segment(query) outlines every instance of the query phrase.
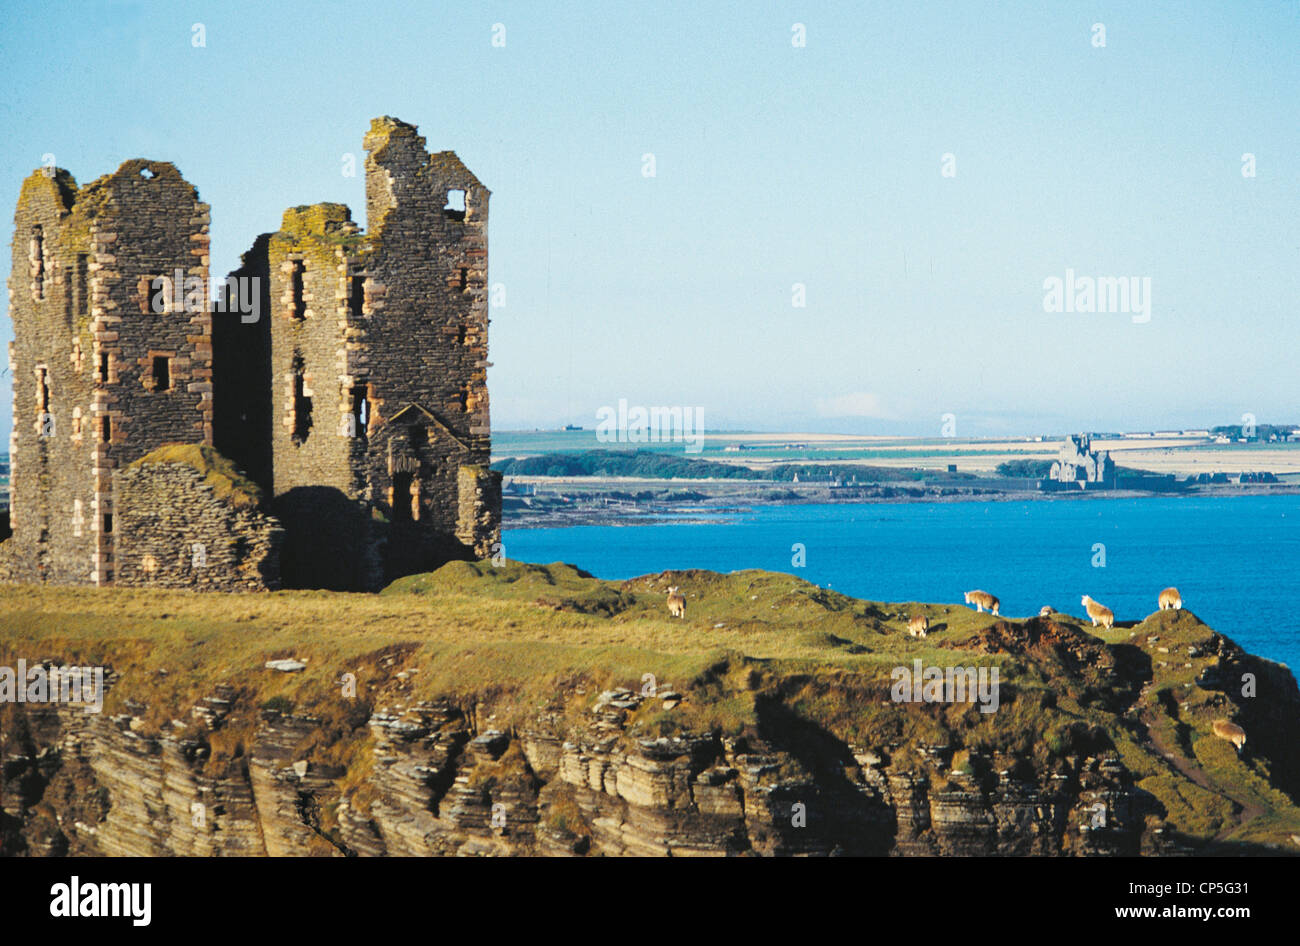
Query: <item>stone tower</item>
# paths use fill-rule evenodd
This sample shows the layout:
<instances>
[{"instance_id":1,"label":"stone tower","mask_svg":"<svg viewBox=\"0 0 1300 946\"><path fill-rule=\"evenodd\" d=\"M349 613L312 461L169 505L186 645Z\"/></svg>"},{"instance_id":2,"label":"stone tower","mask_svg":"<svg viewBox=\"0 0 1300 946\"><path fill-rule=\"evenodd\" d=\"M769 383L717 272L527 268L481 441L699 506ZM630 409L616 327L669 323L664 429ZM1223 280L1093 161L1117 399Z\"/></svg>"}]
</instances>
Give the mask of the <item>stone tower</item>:
<instances>
[{"instance_id":1,"label":"stone tower","mask_svg":"<svg viewBox=\"0 0 1300 946\"><path fill-rule=\"evenodd\" d=\"M489 470L490 428L486 379L488 318L487 236L489 192L452 152L428 153L415 127L385 116L375 120L364 140L368 231L363 233L342 204L319 204L288 209L278 232L264 236L246 256L240 273L259 275L268 287L269 319L265 327L218 321L218 352L237 352L251 364L265 356L269 366L269 484L276 514L287 528L281 571L287 585L374 589L401 575L433 568L451 558L486 557L499 537L500 477ZM233 426L219 425L218 447L254 471L264 462L247 452L246 428L262 424L256 403L248 403ZM218 357L219 414L226 402L224 358Z\"/></svg>"},{"instance_id":2,"label":"stone tower","mask_svg":"<svg viewBox=\"0 0 1300 946\"><path fill-rule=\"evenodd\" d=\"M0 579L209 588L321 587L373 591L394 578L460 558L490 556L500 536L500 476L489 470L487 222L489 192L452 152L429 153L414 127L384 116L365 135L367 233L341 204L319 204L286 210L280 231L259 236L215 301L208 298L209 209L170 163L134 160L80 190L66 170L38 170L24 184L17 207L10 303L15 338L9 351L15 391L11 461L11 538L0 543Z\"/></svg>"},{"instance_id":3,"label":"stone tower","mask_svg":"<svg viewBox=\"0 0 1300 946\"><path fill-rule=\"evenodd\" d=\"M134 159L80 189L67 171L52 168L36 171L24 182L17 207L9 295L14 334L8 356L14 384L11 495L11 539L5 556L11 573L31 580L99 584L112 583L115 571L114 472L165 443L209 444L212 438L211 326L207 303L209 209L172 164Z\"/></svg>"}]
</instances>

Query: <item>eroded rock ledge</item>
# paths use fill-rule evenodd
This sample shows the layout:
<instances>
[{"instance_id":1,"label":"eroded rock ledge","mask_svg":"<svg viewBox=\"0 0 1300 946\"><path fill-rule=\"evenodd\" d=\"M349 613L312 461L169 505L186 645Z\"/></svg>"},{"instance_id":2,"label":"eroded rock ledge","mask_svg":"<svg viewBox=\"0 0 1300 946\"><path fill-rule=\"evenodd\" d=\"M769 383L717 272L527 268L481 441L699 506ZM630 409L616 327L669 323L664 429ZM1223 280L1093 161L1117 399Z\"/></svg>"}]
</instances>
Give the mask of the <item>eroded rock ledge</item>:
<instances>
[{"instance_id":1,"label":"eroded rock ledge","mask_svg":"<svg viewBox=\"0 0 1300 946\"><path fill-rule=\"evenodd\" d=\"M981 777L978 753L955 772L948 747L837 746L823 758L773 739L708 734L637 739L624 727L628 716L648 700L679 701L624 690L585 695L590 706L577 726L543 713L515 732L479 729L470 713L448 700L386 706L369 713L363 724L369 733L362 779L298 750L317 727L313 718L264 710L245 757L220 776L204 775L207 750L201 740L140 735L136 716L92 716L73 706L29 706L4 761L5 852L39 855L460 855L571 854L670 856L755 854L984 855L1124 854L1173 852L1156 831L1144 831L1144 799L1119 761L1082 758L1074 771L1029 781L1005 770ZM219 693L192 707L192 719L218 733L230 703Z\"/></svg>"}]
</instances>

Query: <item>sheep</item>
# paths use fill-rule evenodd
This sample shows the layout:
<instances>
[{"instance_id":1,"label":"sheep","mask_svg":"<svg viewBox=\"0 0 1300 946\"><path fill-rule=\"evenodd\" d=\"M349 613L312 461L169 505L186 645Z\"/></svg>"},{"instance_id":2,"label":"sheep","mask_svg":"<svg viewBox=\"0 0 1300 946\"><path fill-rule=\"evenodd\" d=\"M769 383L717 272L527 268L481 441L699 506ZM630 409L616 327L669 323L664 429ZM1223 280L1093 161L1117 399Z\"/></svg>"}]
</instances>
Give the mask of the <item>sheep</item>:
<instances>
[{"instance_id":1,"label":"sheep","mask_svg":"<svg viewBox=\"0 0 1300 946\"><path fill-rule=\"evenodd\" d=\"M1246 741L1246 734L1241 727L1225 719L1216 719L1213 723L1213 731L1214 735L1232 743L1240 756Z\"/></svg>"},{"instance_id":2,"label":"sheep","mask_svg":"<svg viewBox=\"0 0 1300 946\"><path fill-rule=\"evenodd\" d=\"M676 617L684 619L686 610L686 601L684 596L679 593L679 586L670 586L668 589L667 600L667 604L670 616Z\"/></svg>"},{"instance_id":3,"label":"sheep","mask_svg":"<svg viewBox=\"0 0 1300 946\"><path fill-rule=\"evenodd\" d=\"M929 620L925 615L917 614L911 617L908 624L908 631L911 636L923 638L927 636L929 627Z\"/></svg>"},{"instance_id":4,"label":"sheep","mask_svg":"<svg viewBox=\"0 0 1300 946\"><path fill-rule=\"evenodd\" d=\"M1178 610L1182 608L1182 601L1181 596L1177 589L1173 587L1169 587L1160 592L1158 599L1158 606L1161 611L1168 609L1173 609Z\"/></svg>"},{"instance_id":5,"label":"sheep","mask_svg":"<svg viewBox=\"0 0 1300 946\"><path fill-rule=\"evenodd\" d=\"M987 607L993 616L999 616L1000 602L998 598L986 592L979 590L965 592L965 604L975 604L978 613Z\"/></svg>"},{"instance_id":6,"label":"sheep","mask_svg":"<svg viewBox=\"0 0 1300 946\"><path fill-rule=\"evenodd\" d=\"M1094 628L1100 624L1109 630L1113 627L1115 618L1114 612L1095 601L1085 594L1081 599Z\"/></svg>"}]
</instances>

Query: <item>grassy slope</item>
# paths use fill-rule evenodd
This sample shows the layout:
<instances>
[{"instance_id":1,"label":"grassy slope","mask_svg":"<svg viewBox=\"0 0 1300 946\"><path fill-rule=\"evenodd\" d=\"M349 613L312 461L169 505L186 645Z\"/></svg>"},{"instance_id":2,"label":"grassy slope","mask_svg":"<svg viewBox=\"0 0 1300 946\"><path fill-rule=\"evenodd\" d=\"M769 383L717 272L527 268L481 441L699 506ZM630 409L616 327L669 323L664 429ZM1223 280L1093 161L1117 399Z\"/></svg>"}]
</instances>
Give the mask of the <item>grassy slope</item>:
<instances>
[{"instance_id":1,"label":"grassy slope","mask_svg":"<svg viewBox=\"0 0 1300 946\"><path fill-rule=\"evenodd\" d=\"M398 700L451 696L475 711L481 728L524 724L543 709L576 719L601 688L639 688L646 673L688 697L671 712L648 700L631 720L634 732L650 736L710 727L733 736L757 732L778 704L847 744L903 751L934 744L955 749L954 768L970 767L968 749L978 749L975 776L1006 768L1037 776L1064 770L1086 755L1118 756L1166 811L1169 825L1190 839L1282 842L1300 830L1300 811L1278 787L1300 785L1293 762L1266 742L1239 759L1229 745L1209 735L1211 719L1231 713L1221 694L1188 684L1209 665L1213 632L1188 612L1156 614L1137 626L1093 634L1063 614L1050 623L1001 621L959 605L873 604L828 591L787 575L762 572L673 572L621 582L598 581L566 565L453 563L434 573L402 579L377 596L319 592L225 595L169 591L0 586L0 664L52 657L75 664L106 663L123 677L106 702L106 712L133 711L156 733L188 725L188 707L223 683L235 689L230 724L210 736L212 774L237 761L266 701L319 717L323 723L304 750L352 769L353 784L367 763L365 713ZM969 705L898 704L889 699L891 669L917 659L928 665L999 666L1003 707L988 715ZM689 601L686 621L669 619L663 600L667 585L681 585ZM291 656L308 661L307 671L288 675L263 669L267 659ZM933 632L923 641L905 634L908 614L927 613ZM341 700L338 679L356 674L360 700ZM1205 656L1188 660L1187 647L1199 647ZM1281 680L1285 671L1257 660Z\"/></svg>"}]
</instances>

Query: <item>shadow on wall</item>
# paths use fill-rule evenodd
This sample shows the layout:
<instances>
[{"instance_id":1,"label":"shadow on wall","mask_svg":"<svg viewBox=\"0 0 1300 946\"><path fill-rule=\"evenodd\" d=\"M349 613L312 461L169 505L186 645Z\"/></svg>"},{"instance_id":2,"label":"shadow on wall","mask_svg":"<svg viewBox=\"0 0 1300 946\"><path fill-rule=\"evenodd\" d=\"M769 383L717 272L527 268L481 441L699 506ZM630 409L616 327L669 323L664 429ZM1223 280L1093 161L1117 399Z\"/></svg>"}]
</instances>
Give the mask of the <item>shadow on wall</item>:
<instances>
[{"instance_id":1,"label":"shadow on wall","mask_svg":"<svg viewBox=\"0 0 1300 946\"><path fill-rule=\"evenodd\" d=\"M383 551L383 584L386 585L402 577L431 571L453 560L472 561L477 560L472 549L452 536L431 532L420 527L419 523L407 521L396 521L381 524L386 540Z\"/></svg>"},{"instance_id":2,"label":"shadow on wall","mask_svg":"<svg viewBox=\"0 0 1300 946\"><path fill-rule=\"evenodd\" d=\"M379 578L375 564L375 525L364 506L332 487L308 486L291 489L274 501L274 513L286 529L281 554L281 580L283 588L313 588L343 591L374 590Z\"/></svg>"},{"instance_id":3,"label":"shadow on wall","mask_svg":"<svg viewBox=\"0 0 1300 946\"><path fill-rule=\"evenodd\" d=\"M473 549L451 536L431 532L412 521L390 521L386 509L374 511L334 487L308 486L291 489L275 500L273 512L286 530L280 556L281 588L347 591L377 591L398 578L435 569L452 560L474 561Z\"/></svg>"}]
</instances>

